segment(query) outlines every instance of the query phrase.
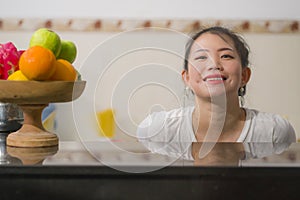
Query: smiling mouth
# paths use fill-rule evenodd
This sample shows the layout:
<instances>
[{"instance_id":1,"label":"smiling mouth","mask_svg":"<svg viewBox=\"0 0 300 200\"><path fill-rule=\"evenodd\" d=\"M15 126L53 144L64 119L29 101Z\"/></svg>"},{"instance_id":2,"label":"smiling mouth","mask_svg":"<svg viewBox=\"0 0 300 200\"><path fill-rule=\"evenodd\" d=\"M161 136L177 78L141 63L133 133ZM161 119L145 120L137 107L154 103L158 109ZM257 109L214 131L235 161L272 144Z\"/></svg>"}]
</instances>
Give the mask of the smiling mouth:
<instances>
[{"instance_id":1,"label":"smiling mouth","mask_svg":"<svg viewBox=\"0 0 300 200\"><path fill-rule=\"evenodd\" d=\"M224 77L208 77L202 80L206 81L224 81L228 78Z\"/></svg>"}]
</instances>

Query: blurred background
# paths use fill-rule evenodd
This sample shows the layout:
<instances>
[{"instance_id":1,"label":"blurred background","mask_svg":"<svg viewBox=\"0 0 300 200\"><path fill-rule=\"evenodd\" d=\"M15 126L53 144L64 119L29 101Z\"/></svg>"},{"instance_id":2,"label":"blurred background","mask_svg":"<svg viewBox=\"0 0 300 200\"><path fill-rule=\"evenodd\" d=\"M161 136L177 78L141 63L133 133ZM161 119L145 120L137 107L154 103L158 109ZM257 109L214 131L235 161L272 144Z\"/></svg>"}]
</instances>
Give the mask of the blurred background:
<instances>
[{"instance_id":1,"label":"blurred background","mask_svg":"<svg viewBox=\"0 0 300 200\"><path fill-rule=\"evenodd\" d=\"M182 69L184 46L189 34L202 26L215 25L221 25L232 28L242 34L250 46L251 52L250 58L252 73L245 99L246 107L279 114L288 119L295 128L298 138L300 138L300 86L299 82L300 66L298 61L300 49L300 32L299 28L300 18L300 2L296 0L275 1L269 0L262 1L258 0L247 1L241 0L214 1L192 0L146 0L142 1L134 0L123 1L119 0L103 1L99 0L88 0L76 2L69 0L56 0L48 1L30 0L24 1L16 0L2 2L0 9L0 43L11 41L20 49L27 49L32 32L41 27L47 27L54 30L64 39L72 40L77 46L78 54L74 65L82 75L82 79L87 81L87 87L82 97L74 102L56 104L56 132L61 140L84 139L88 140L101 139L97 126L97 112L113 109L116 121L116 128L113 137L117 139L134 139L134 131L138 123L150 112L155 110L170 109L183 105L183 85L180 75Z\"/></svg>"}]
</instances>

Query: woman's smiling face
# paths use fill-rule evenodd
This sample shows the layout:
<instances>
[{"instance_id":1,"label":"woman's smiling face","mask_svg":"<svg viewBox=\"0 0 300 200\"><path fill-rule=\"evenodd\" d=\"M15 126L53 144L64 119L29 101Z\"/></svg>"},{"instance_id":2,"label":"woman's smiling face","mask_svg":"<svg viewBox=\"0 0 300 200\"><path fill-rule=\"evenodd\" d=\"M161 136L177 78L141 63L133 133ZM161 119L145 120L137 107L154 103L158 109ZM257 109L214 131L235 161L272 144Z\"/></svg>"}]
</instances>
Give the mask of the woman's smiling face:
<instances>
[{"instance_id":1,"label":"woman's smiling face","mask_svg":"<svg viewBox=\"0 0 300 200\"><path fill-rule=\"evenodd\" d=\"M203 34L196 39L192 45L188 61L188 71L183 72L185 83L192 89L196 96L204 98L208 98L224 94L238 96L238 89L246 84L249 79L250 74L246 72L250 69L248 67L242 68L241 60L232 40L228 36L213 34L208 32Z\"/></svg>"}]
</instances>

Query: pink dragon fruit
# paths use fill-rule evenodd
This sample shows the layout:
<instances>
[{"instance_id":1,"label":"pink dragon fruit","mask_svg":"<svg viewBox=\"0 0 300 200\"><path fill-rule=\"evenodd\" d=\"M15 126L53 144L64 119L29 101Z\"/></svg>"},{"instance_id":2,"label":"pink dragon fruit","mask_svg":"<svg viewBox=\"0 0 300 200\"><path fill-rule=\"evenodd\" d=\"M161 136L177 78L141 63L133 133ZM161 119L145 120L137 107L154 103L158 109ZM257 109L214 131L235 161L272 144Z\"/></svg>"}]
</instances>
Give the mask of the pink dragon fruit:
<instances>
[{"instance_id":1,"label":"pink dragon fruit","mask_svg":"<svg viewBox=\"0 0 300 200\"><path fill-rule=\"evenodd\" d=\"M18 63L21 55L24 51L23 50L19 51L17 49L13 43L11 42L7 42L9 43L1 44L0 45L0 79L4 79L6 80L10 74L11 74L19 69Z\"/></svg>"}]
</instances>

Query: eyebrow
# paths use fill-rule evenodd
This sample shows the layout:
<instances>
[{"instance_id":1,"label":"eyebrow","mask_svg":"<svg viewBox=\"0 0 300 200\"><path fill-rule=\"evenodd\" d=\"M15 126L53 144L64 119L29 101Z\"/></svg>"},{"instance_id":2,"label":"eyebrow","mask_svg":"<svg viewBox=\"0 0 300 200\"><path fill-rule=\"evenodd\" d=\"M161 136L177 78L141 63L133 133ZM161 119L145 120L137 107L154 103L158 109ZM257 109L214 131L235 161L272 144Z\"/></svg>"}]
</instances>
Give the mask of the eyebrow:
<instances>
[{"instance_id":1,"label":"eyebrow","mask_svg":"<svg viewBox=\"0 0 300 200\"><path fill-rule=\"evenodd\" d=\"M227 51L228 50L233 52L234 50L232 48L224 47L222 48L221 48L217 50L218 52L223 51ZM194 52L204 52L202 51L206 52L210 52L209 51L208 49L198 49Z\"/></svg>"}]
</instances>

